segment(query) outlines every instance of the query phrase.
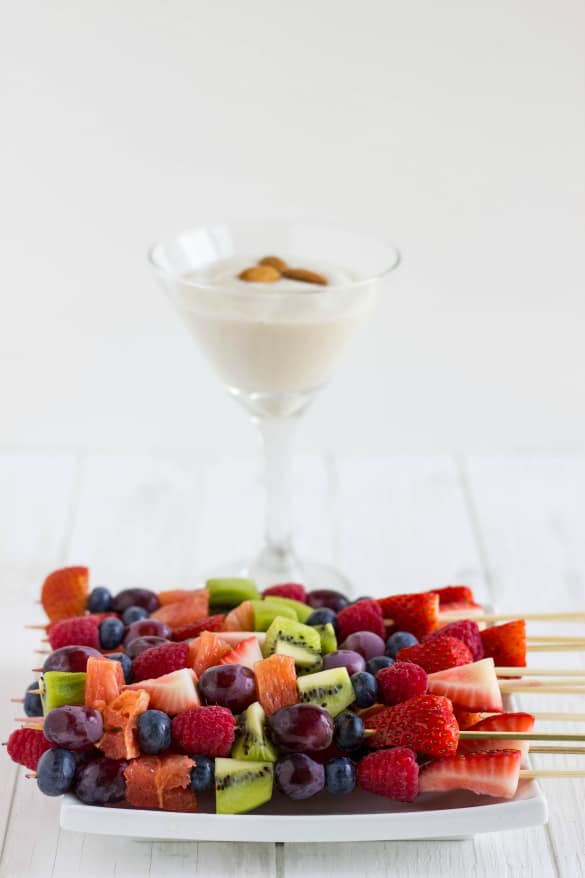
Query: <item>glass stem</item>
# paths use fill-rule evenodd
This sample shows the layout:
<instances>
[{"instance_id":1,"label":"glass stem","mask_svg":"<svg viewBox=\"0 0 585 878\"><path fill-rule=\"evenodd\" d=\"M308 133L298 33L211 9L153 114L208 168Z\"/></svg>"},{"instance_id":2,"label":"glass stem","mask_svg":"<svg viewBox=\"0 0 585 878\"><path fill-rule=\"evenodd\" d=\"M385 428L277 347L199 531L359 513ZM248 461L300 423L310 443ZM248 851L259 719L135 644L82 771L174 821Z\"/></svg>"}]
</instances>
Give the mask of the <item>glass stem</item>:
<instances>
[{"instance_id":1,"label":"glass stem","mask_svg":"<svg viewBox=\"0 0 585 878\"><path fill-rule=\"evenodd\" d=\"M254 419L260 435L263 449L265 470L266 509L265 530L266 547L270 553L283 559L292 553L292 535L293 531L292 520L292 451L297 418L290 417L263 417Z\"/></svg>"}]
</instances>

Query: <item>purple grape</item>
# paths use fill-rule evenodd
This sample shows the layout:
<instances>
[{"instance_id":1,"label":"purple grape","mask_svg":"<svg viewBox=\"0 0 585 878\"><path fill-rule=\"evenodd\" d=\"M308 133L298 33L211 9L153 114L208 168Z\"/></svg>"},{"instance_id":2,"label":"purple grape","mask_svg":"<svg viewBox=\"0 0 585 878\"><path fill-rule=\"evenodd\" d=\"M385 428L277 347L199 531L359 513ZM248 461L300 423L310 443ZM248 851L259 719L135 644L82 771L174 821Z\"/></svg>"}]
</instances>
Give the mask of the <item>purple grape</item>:
<instances>
[{"instance_id":1,"label":"purple grape","mask_svg":"<svg viewBox=\"0 0 585 878\"><path fill-rule=\"evenodd\" d=\"M78 770L74 790L78 798L87 805L103 805L119 801L124 798L126 785L124 775L124 771L127 766L127 762L123 760L119 761L103 757L81 766Z\"/></svg>"},{"instance_id":2,"label":"purple grape","mask_svg":"<svg viewBox=\"0 0 585 878\"><path fill-rule=\"evenodd\" d=\"M366 667L366 662L364 658L360 653L350 650L337 650L326 655L323 660L323 669L327 670L331 668L342 667L346 667L350 676L361 671L364 671Z\"/></svg>"},{"instance_id":3,"label":"purple grape","mask_svg":"<svg viewBox=\"0 0 585 878\"><path fill-rule=\"evenodd\" d=\"M171 630L168 625L155 619L143 619L132 623L127 627L123 641L125 647L132 641L138 638L150 636L155 636L170 639L171 635Z\"/></svg>"},{"instance_id":4,"label":"purple grape","mask_svg":"<svg viewBox=\"0 0 585 878\"><path fill-rule=\"evenodd\" d=\"M337 591L324 589L310 591L307 596L307 602L314 610L322 607L330 609L336 614L349 605L349 601L345 595Z\"/></svg>"},{"instance_id":5,"label":"purple grape","mask_svg":"<svg viewBox=\"0 0 585 878\"><path fill-rule=\"evenodd\" d=\"M361 631L350 634L341 645L341 650L351 650L358 653L363 656L366 662L373 658L385 655L386 643L380 636L373 632L367 631Z\"/></svg>"},{"instance_id":6,"label":"purple grape","mask_svg":"<svg viewBox=\"0 0 585 878\"><path fill-rule=\"evenodd\" d=\"M208 668L202 675L199 681L199 691L206 705L218 705L226 707L236 714L242 713L256 698L256 690L255 677L253 671L245 666L233 664L227 664Z\"/></svg>"},{"instance_id":7,"label":"purple grape","mask_svg":"<svg viewBox=\"0 0 585 878\"><path fill-rule=\"evenodd\" d=\"M309 798L322 790L325 783L325 773L324 766L316 762L306 755L301 753L292 753L277 761L275 768L275 776L277 784L281 791L290 798L297 800Z\"/></svg>"},{"instance_id":8,"label":"purple grape","mask_svg":"<svg viewBox=\"0 0 585 878\"><path fill-rule=\"evenodd\" d=\"M49 711L44 719L43 732L48 741L68 750L82 750L92 747L103 736L103 720L100 711L94 708L78 706L62 706Z\"/></svg>"},{"instance_id":9,"label":"purple grape","mask_svg":"<svg viewBox=\"0 0 585 878\"><path fill-rule=\"evenodd\" d=\"M160 602L158 596L151 590L139 588L130 588L118 593L113 599L112 604L112 608L115 613L122 614L129 606L137 606L142 607L147 610L149 614L155 612L160 606Z\"/></svg>"},{"instance_id":10,"label":"purple grape","mask_svg":"<svg viewBox=\"0 0 585 878\"><path fill-rule=\"evenodd\" d=\"M166 638L158 636L146 636L142 637L139 637L133 640L126 645L126 655L132 660L146 650L169 642Z\"/></svg>"},{"instance_id":11,"label":"purple grape","mask_svg":"<svg viewBox=\"0 0 585 878\"><path fill-rule=\"evenodd\" d=\"M59 648L52 653L44 660L42 671L86 672L87 662L90 657L103 657L101 652L89 646L74 645L70 645Z\"/></svg>"},{"instance_id":12,"label":"purple grape","mask_svg":"<svg viewBox=\"0 0 585 878\"><path fill-rule=\"evenodd\" d=\"M318 706L310 704L295 704L278 710L269 718L268 725L272 739L278 748L295 752L316 751L323 750L331 744L333 735L334 725L332 718L326 710Z\"/></svg>"}]
</instances>

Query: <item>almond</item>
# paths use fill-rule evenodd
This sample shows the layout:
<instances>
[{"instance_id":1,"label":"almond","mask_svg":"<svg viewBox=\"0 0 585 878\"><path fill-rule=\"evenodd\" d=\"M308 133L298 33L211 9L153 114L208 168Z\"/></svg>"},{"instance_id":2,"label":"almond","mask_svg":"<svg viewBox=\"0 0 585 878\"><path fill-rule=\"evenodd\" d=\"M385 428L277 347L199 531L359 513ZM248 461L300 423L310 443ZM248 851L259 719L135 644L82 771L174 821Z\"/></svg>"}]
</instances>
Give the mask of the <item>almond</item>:
<instances>
[{"instance_id":1,"label":"almond","mask_svg":"<svg viewBox=\"0 0 585 878\"><path fill-rule=\"evenodd\" d=\"M288 267L286 262L282 259L276 256L266 256L259 261L258 265L266 265L271 266L278 270L281 273L285 271Z\"/></svg>"},{"instance_id":2,"label":"almond","mask_svg":"<svg viewBox=\"0 0 585 878\"><path fill-rule=\"evenodd\" d=\"M287 268L281 273L285 278L292 279L314 284L327 285L328 281L325 277L315 272L306 269L298 268Z\"/></svg>"},{"instance_id":3,"label":"almond","mask_svg":"<svg viewBox=\"0 0 585 878\"><path fill-rule=\"evenodd\" d=\"M239 279L249 282L258 283L272 283L278 280L281 276L281 272L273 266L269 265L258 265L247 268L239 274Z\"/></svg>"}]
</instances>

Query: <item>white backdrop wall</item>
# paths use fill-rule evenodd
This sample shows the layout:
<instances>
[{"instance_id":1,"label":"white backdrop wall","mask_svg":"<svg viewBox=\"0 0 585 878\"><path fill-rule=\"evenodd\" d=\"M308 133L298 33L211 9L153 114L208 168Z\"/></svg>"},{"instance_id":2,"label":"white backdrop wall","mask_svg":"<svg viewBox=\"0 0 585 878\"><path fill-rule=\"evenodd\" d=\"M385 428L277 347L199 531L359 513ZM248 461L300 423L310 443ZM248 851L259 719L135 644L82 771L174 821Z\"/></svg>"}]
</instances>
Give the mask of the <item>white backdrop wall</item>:
<instances>
[{"instance_id":1,"label":"white backdrop wall","mask_svg":"<svg viewBox=\"0 0 585 878\"><path fill-rule=\"evenodd\" d=\"M253 433L195 350L146 270L145 249L149 241L203 220L291 213L329 216L396 241L405 259L388 286L378 318L353 348L331 386L307 418L304 445L373 452L388 449L574 447L585 443L584 265L585 191L585 7L580 0L496 0L490 3L374 0L300 0L296 2L183 0L34 0L18 4L4 1L0 37L0 217L2 318L0 322L0 445L181 448L234 454L253 447Z\"/></svg>"}]
</instances>

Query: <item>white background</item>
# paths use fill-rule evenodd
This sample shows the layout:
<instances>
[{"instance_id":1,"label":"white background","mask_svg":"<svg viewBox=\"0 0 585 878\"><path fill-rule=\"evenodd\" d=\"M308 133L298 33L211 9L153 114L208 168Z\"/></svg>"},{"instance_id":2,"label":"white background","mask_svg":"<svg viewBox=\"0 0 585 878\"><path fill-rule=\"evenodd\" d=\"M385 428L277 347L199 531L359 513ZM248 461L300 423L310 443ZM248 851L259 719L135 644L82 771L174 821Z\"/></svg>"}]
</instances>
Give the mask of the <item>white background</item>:
<instances>
[{"instance_id":1,"label":"white background","mask_svg":"<svg viewBox=\"0 0 585 878\"><path fill-rule=\"evenodd\" d=\"M317 449L360 450L467 448L572 448L585 443L584 267L585 175L585 8L579 0L502 0L490 3L374 0L301 0L297 2L182 0L4 1L0 37L0 217L2 318L0 322L0 446L124 448L192 448L198 453L237 453L253 449L253 431L194 349L148 272L144 252L149 241L209 219L295 213L328 216L396 241L405 261L387 288L379 315L340 368L334 382L308 416L302 443Z\"/></svg>"}]
</instances>

